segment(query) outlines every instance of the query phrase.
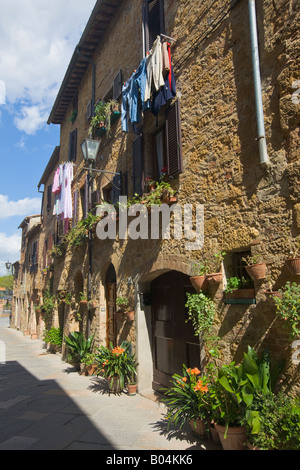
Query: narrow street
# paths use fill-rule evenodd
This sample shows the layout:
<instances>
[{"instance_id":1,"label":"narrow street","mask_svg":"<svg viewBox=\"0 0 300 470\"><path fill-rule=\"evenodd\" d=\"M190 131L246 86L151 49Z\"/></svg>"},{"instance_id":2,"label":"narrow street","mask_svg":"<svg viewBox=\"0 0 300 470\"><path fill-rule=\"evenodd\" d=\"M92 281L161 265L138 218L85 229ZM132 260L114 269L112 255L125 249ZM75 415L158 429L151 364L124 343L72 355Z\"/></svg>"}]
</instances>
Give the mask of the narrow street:
<instances>
[{"instance_id":1,"label":"narrow street","mask_svg":"<svg viewBox=\"0 0 300 470\"><path fill-rule=\"evenodd\" d=\"M9 318L0 318L0 345L5 348L5 363L0 365L0 450L86 450L131 451L141 450L156 451L184 451L221 449L209 441L202 441L193 436L189 430L166 430L167 423L164 417L165 409L163 405L140 395L129 396L125 393L116 396L108 394L104 385L99 378L79 375L70 364L63 362L59 356L45 353L43 340L33 340L16 330L8 328Z\"/></svg>"}]
</instances>

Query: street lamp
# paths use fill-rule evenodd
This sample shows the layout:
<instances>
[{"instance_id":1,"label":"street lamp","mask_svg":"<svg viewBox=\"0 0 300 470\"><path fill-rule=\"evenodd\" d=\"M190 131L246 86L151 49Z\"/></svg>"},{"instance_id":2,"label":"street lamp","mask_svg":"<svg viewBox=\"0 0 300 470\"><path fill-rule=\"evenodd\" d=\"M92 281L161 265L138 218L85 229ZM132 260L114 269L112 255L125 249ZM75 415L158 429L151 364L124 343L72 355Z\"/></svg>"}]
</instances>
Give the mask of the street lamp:
<instances>
[{"instance_id":1,"label":"street lamp","mask_svg":"<svg viewBox=\"0 0 300 470\"><path fill-rule=\"evenodd\" d=\"M81 145L82 153L83 151L84 160L87 162L95 162L96 160L100 144L100 141L89 138L85 138Z\"/></svg>"},{"instance_id":2,"label":"street lamp","mask_svg":"<svg viewBox=\"0 0 300 470\"><path fill-rule=\"evenodd\" d=\"M9 261L5 263L5 264L7 271L10 271L11 269L11 264Z\"/></svg>"}]
</instances>

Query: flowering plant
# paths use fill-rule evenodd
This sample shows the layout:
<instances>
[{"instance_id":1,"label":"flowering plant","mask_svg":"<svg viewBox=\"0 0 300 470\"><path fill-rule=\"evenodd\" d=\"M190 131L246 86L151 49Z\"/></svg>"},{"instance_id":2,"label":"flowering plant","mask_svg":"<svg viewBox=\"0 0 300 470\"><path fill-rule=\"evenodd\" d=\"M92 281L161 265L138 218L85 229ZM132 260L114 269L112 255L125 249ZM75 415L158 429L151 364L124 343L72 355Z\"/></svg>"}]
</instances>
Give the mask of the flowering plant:
<instances>
[{"instance_id":1,"label":"flowering plant","mask_svg":"<svg viewBox=\"0 0 300 470\"><path fill-rule=\"evenodd\" d=\"M200 370L196 367L192 369L183 365L183 375L174 374L171 381L172 385L169 389L163 389L166 396L164 399L168 410L167 417L169 424L173 423L181 428L185 422L198 419L206 419L209 411L206 404L205 396L209 390L206 376L201 376Z\"/></svg>"},{"instance_id":2,"label":"flowering plant","mask_svg":"<svg viewBox=\"0 0 300 470\"><path fill-rule=\"evenodd\" d=\"M111 388L115 377L117 378L120 389L122 390L128 381L133 381L136 375L136 368L138 364L132 351L132 346L129 342L123 341L120 346L113 347L112 342L109 348L101 345L96 354L96 359L98 366L98 376L101 372L104 377L108 379L110 388Z\"/></svg>"}]
</instances>

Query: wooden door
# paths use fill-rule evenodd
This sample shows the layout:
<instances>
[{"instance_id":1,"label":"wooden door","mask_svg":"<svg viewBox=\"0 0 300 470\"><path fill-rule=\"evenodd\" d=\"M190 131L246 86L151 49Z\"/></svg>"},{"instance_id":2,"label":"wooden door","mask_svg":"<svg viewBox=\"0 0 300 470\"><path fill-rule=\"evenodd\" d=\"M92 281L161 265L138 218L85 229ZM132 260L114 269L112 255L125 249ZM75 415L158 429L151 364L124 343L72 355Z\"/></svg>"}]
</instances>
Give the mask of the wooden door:
<instances>
[{"instance_id":1,"label":"wooden door","mask_svg":"<svg viewBox=\"0 0 300 470\"><path fill-rule=\"evenodd\" d=\"M170 384L170 379L174 373L182 374L182 369L183 363L189 367L200 367L200 352L199 337L194 335L194 331L191 322L186 323L187 315L187 309L185 308L186 298L186 292L194 292L188 276L176 271L172 271L162 275L153 281L151 286L152 294L153 355L153 388L158 390L162 387L168 387Z\"/></svg>"},{"instance_id":2,"label":"wooden door","mask_svg":"<svg viewBox=\"0 0 300 470\"><path fill-rule=\"evenodd\" d=\"M115 324L116 302L116 283L107 283L106 286L106 310L107 314L106 323L106 346L109 347L111 343L115 346L116 339L115 336Z\"/></svg>"}]
</instances>

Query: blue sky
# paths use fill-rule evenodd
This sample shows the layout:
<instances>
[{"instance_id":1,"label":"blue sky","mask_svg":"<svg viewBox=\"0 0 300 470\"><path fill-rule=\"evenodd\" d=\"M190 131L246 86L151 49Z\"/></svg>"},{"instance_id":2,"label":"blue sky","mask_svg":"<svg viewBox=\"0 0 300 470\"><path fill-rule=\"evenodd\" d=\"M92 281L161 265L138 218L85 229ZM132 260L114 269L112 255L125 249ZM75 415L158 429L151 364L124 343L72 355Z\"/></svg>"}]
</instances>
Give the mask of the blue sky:
<instances>
[{"instance_id":1,"label":"blue sky","mask_svg":"<svg viewBox=\"0 0 300 470\"><path fill-rule=\"evenodd\" d=\"M16 262L19 258L21 241L18 226L27 215L40 213L41 197L37 190L38 183L56 145L59 145L59 125L47 125L47 120L74 50L79 40L95 4L95 0L18 0L0 0L1 21L0 38L0 152L1 173L0 194L0 275L6 274L5 261Z\"/></svg>"}]
</instances>

